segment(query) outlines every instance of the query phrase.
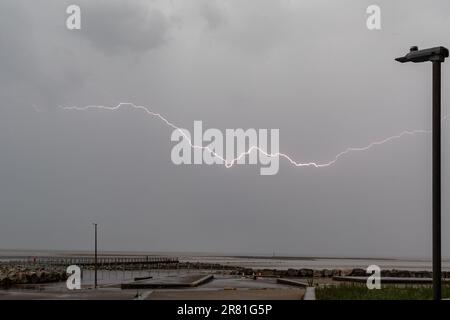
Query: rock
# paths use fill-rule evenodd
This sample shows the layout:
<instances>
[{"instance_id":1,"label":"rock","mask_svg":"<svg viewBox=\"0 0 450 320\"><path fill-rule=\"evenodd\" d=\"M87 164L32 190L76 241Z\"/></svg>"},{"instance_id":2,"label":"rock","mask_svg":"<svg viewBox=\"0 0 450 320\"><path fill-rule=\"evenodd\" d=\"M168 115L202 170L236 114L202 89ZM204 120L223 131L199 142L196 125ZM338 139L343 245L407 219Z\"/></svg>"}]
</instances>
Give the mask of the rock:
<instances>
[{"instance_id":1,"label":"rock","mask_svg":"<svg viewBox=\"0 0 450 320\"><path fill-rule=\"evenodd\" d=\"M243 271L244 274L247 275L252 275L254 271L252 270L254 269L249 268L245 268Z\"/></svg>"},{"instance_id":2,"label":"rock","mask_svg":"<svg viewBox=\"0 0 450 320\"><path fill-rule=\"evenodd\" d=\"M398 273L398 277L411 277L411 272L406 270L399 270Z\"/></svg>"},{"instance_id":3,"label":"rock","mask_svg":"<svg viewBox=\"0 0 450 320\"><path fill-rule=\"evenodd\" d=\"M322 271L320 270L315 270L317 269L313 270L313 276L314 278L318 278L322 276Z\"/></svg>"},{"instance_id":4,"label":"rock","mask_svg":"<svg viewBox=\"0 0 450 320\"><path fill-rule=\"evenodd\" d=\"M367 276L366 270L360 268L356 268L352 270L350 275L353 276L360 277Z\"/></svg>"},{"instance_id":5,"label":"rock","mask_svg":"<svg viewBox=\"0 0 450 320\"><path fill-rule=\"evenodd\" d=\"M314 273L315 272L311 269L309 269L303 268L299 270L298 273L299 276L302 277L306 278L313 277Z\"/></svg>"},{"instance_id":6,"label":"rock","mask_svg":"<svg viewBox=\"0 0 450 320\"><path fill-rule=\"evenodd\" d=\"M3 277L0 277L0 287L2 287L6 288L12 285L12 282L9 277L5 276L1 276Z\"/></svg>"},{"instance_id":7,"label":"rock","mask_svg":"<svg viewBox=\"0 0 450 320\"><path fill-rule=\"evenodd\" d=\"M332 277L332 270L327 269L323 269L322 272L322 276L325 277Z\"/></svg>"},{"instance_id":8,"label":"rock","mask_svg":"<svg viewBox=\"0 0 450 320\"><path fill-rule=\"evenodd\" d=\"M281 277L283 277L285 275L285 271L283 270L274 270L274 276Z\"/></svg>"},{"instance_id":9,"label":"rock","mask_svg":"<svg viewBox=\"0 0 450 320\"><path fill-rule=\"evenodd\" d=\"M390 271L390 276L393 277L411 277L412 275L413 274L409 271L405 270L400 270L394 269Z\"/></svg>"},{"instance_id":10,"label":"rock","mask_svg":"<svg viewBox=\"0 0 450 320\"><path fill-rule=\"evenodd\" d=\"M20 284L26 284L28 283L27 274L23 272L18 272L16 276L15 283Z\"/></svg>"},{"instance_id":11,"label":"rock","mask_svg":"<svg viewBox=\"0 0 450 320\"><path fill-rule=\"evenodd\" d=\"M333 277L336 276L341 276L342 271L339 269L333 269L332 271L332 275Z\"/></svg>"},{"instance_id":12,"label":"rock","mask_svg":"<svg viewBox=\"0 0 450 320\"><path fill-rule=\"evenodd\" d=\"M275 271L276 270L268 269L264 269L259 271L260 272L262 276L273 276Z\"/></svg>"},{"instance_id":13,"label":"rock","mask_svg":"<svg viewBox=\"0 0 450 320\"><path fill-rule=\"evenodd\" d=\"M39 282L39 279L36 272L32 272L27 275L28 284L29 283L35 284Z\"/></svg>"},{"instance_id":14,"label":"rock","mask_svg":"<svg viewBox=\"0 0 450 320\"><path fill-rule=\"evenodd\" d=\"M391 270L381 270L381 275L382 279L384 277L392 277L391 272Z\"/></svg>"},{"instance_id":15,"label":"rock","mask_svg":"<svg viewBox=\"0 0 450 320\"><path fill-rule=\"evenodd\" d=\"M345 270L341 270L341 276L350 276L352 274L353 270L351 269L343 269Z\"/></svg>"},{"instance_id":16,"label":"rock","mask_svg":"<svg viewBox=\"0 0 450 320\"><path fill-rule=\"evenodd\" d=\"M294 269L288 269L286 272L286 276L291 277L296 277L298 274L298 270Z\"/></svg>"},{"instance_id":17,"label":"rock","mask_svg":"<svg viewBox=\"0 0 450 320\"><path fill-rule=\"evenodd\" d=\"M9 270L9 272L7 274L7 278L12 279L10 280L15 281L17 277L17 272L12 271L14 270Z\"/></svg>"},{"instance_id":18,"label":"rock","mask_svg":"<svg viewBox=\"0 0 450 320\"><path fill-rule=\"evenodd\" d=\"M45 271L37 271L36 276L37 274L38 279L38 283L44 283L48 281L54 280L58 281L55 279L51 279L50 277L50 273L49 273Z\"/></svg>"}]
</instances>

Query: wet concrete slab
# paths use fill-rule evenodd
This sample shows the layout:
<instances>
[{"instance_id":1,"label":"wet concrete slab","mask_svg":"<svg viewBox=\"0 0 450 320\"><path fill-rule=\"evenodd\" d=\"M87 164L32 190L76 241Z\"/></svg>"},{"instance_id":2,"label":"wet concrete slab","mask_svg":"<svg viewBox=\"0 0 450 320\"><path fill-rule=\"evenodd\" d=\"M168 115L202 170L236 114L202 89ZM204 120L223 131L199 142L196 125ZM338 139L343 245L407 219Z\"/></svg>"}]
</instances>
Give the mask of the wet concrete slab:
<instances>
[{"instance_id":1,"label":"wet concrete slab","mask_svg":"<svg viewBox=\"0 0 450 320\"><path fill-rule=\"evenodd\" d=\"M0 291L0 300L132 300L137 298L136 291L134 290L110 290L101 289L97 290L72 290L42 291L20 290L6 290Z\"/></svg>"},{"instance_id":2,"label":"wet concrete slab","mask_svg":"<svg viewBox=\"0 0 450 320\"><path fill-rule=\"evenodd\" d=\"M163 282L164 285L181 283L186 286L197 282L198 286L179 287L175 286L162 288L149 288L141 287L130 289L120 289L120 282L133 282L133 278L125 279L119 282L103 283L96 290L90 285L83 285L81 290L68 290L65 286L65 282L31 287L27 286L19 286L5 290L0 290L0 300L32 300L36 299L53 300L126 300L171 299L256 299L299 299L303 296L304 288L290 286L290 285L277 283L276 279L260 277L256 279L245 277L215 274L214 278L204 283L204 278L211 275L207 273L164 273L153 273L154 278L145 280L152 280L156 283Z\"/></svg>"},{"instance_id":3,"label":"wet concrete slab","mask_svg":"<svg viewBox=\"0 0 450 320\"><path fill-rule=\"evenodd\" d=\"M263 289L233 289L211 290L197 290L193 291L181 290L157 290L148 295L147 300L302 300L306 289L298 288L265 288Z\"/></svg>"},{"instance_id":4,"label":"wet concrete slab","mask_svg":"<svg viewBox=\"0 0 450 320\"><path fill-rule=\"evenodd\" d=\"M279 278L278 280L277 278L277 283L282 284L284 284L294 286L301 287L305 288L308 287L308 283L304 281L295 279L293 279Z\"/></svg>"}]
</instances>

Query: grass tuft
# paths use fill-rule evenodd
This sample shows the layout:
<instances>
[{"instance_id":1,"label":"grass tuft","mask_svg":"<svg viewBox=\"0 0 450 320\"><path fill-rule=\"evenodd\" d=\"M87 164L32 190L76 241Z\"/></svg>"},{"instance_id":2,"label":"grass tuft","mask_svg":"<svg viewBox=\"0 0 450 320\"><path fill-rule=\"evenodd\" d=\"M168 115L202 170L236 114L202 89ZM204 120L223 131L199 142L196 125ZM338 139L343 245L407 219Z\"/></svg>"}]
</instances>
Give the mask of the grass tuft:
<instances>
[{"instance_id":1,"label":"grass tuft","mask_svg":"<svg viewBox=\"0 0 450 320\"><path fill-rule=\"evenodd\" d=\"M365 284L356 283L354 284L348 284L332 285L317 287L315 292L317 300L431 300L433 297L432 288L428 285L382 285L381 289L377 290L378 289L369 290ZM450 298L450 286L447 285L442 287L442 298Z\"/></svg>"}]
</instances>

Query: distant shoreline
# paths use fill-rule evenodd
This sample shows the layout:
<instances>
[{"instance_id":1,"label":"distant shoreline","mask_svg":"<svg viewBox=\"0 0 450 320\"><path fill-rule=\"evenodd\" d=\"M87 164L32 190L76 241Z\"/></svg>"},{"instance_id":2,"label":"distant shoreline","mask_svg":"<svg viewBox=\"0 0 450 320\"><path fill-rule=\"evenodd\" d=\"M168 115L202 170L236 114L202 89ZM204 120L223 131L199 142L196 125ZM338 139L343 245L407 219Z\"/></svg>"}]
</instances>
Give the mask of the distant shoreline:
<instances>
[{"instance_id":1,"label":"distant shoreline","mask_svg":"<svg viewBox=\"0 0 450 320\"><path fill-rule=\"evenodd\" d=\"M405 259L391 258L380 258L358 257L315 257L293 256L278 256L274 255L270 256L254 255L238 255L230 256L226 255L225 257L237 258L252 259L263 259L286 260L304 260L308 261L321 260L363 260L386 261L393 261L398 260L405 261ZM417 260L412 260L415 261Z\"/></svg>"},{"instance_id":2,"label":"distant shoreline","mask_svg":"<svg viewBox=\"0 0 450 320\"><path fill-rule=\"evenodd\" d=\"M310 261L319 260L352 260L385 261L421 261L426 262L432 260L427 258L405 257L357 257L345 256L341 257L337 256L302 256L283 254L278 255L268 254L256 254L222 253L196 252L183 252L169 251L165 252L159 251L118 251L100 250L98 253L99 256L116 256L120 257L135 256L168 256L191 257L218 257L225 258L248 259L298 260ZM50 256L85 256L93 255L93 251L87 250L64 250L52 249L48 250L38 249L0 249L0 257L16 257L41 256L45 255ZM444 258L443 261L450 261L450 258Z\"/></svg>"}]
</instances>

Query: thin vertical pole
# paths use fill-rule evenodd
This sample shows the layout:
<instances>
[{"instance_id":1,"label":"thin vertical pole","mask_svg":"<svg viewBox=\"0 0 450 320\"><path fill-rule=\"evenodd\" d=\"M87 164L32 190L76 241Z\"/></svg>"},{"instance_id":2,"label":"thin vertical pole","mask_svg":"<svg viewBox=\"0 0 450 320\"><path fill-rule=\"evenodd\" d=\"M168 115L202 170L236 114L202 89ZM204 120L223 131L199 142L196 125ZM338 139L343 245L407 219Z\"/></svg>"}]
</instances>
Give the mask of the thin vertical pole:
<instances>
[{"instance_id":1,"label":"thin vertical pole","mask_svg":"<svg viewBox=\"0 0 450 320\"><path fill-rule=\"evenodd\" d=\"M94 287L97 288L97 223L94 223L95 233L95 246L94 263Z\"/></svg>"},{"instance_id":2,"label":"thin vertical pole","mask_svg":"<svg viewBox=\"0 0 450 320\"><path fill-rule=\"evenodd\" d=\"M434 300L441 300L441 61L433 61L433 83L432 87L433 93L432 128L432 172L433 176L432 181L432 225L433 257L433 296Z\"/></svg>"}]
</instances>

